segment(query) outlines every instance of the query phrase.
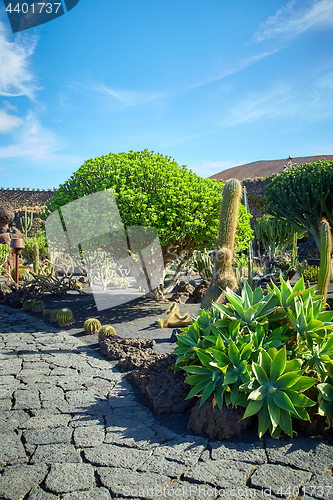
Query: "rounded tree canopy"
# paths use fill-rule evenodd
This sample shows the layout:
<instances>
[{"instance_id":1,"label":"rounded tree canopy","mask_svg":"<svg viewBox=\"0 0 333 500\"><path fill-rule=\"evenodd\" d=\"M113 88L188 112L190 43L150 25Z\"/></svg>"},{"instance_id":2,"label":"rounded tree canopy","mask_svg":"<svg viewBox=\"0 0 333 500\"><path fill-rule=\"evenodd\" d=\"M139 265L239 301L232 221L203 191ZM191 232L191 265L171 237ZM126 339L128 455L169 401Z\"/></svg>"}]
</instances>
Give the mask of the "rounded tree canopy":
<instances>
[{"instance_id":1,"label":"rounded tree canopy","mask_svg":"<svg viewBox=\"0 0 333 500\"><path fill-rule=\"evenodd\" d=\"M319 228L321 220L326 217L332 227L333 221L333 161L322 160L317 162L292 167L287 171L277 175L266 188L267 202L267 209L269 213L278 217L285 219L299 227L303 226L312 233L316 241L318 248L320 248Z\"/></svg>"},{"instance_id":2,"label":"rounded tree canopy","mask_svg":"<svg viewBox=\"0 0 333 500\"><path fill-rule=\"evenodd\" d=\"M46 209L43 218L64 205L82 197L106 189L112 188L122 222L125 226L143 226L155 228L159 236L165 264L176 258L185 251L192 252L196 249L210 248L216 244L219 230L219 216L222 197L223 184L210 179L203 179L183 166L179 166L173 158L145 150L140 152L115 153L87 160L55 193L54 197L46 203ZM246 249L253 236L249 221L251 216L247 214L245 208L241 205L236 242L236 250Z\"/></svg>"}]
</instances>

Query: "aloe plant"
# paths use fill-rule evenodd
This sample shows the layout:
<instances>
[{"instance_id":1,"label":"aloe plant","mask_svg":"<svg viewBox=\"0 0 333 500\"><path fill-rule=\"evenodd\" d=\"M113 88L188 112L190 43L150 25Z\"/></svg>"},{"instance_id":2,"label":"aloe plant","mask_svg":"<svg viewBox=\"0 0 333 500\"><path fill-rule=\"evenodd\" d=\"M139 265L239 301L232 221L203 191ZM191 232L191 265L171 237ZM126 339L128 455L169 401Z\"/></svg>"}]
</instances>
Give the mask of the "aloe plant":
<instances>
[{"instance_id":1,"label":"aloe plant","mask_svg":"<svg viewBox=\"0 0 333 500\"><path fill-rule=\"evenodd\" d=\"M292 423L291 416L301 419L310 419L305 408L317 404L302 393L313 385L318 381L314 378L303 376L303 370L299 369L303 360L295 359L287 361L286 354L286 348L284 347L278 351L275 349L271 349L267 352L262 350L260 354L258 363L252 363L253 379L239 388L246 392L250 391L248 398L248 405L245 411L243 419L258 413L259 417L258 432L260 439L269 428L272 437L278 437L282 430L287 434L292 436Z\"/></svg>"}]
</instances>

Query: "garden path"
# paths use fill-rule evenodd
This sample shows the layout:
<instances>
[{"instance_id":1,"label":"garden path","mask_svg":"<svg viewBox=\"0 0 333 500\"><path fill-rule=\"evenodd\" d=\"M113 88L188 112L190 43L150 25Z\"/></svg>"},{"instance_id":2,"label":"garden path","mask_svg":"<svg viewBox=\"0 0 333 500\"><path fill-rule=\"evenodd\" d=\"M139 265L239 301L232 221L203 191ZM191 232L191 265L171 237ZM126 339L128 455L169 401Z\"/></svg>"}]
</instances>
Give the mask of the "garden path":
<instances>
[{"instance_id":1,"label":"garden path","mask_svg":"<svg viewBox=\"0 0 333 500\"><path fill-rule=\"evenodd\" d=\"M118 371L116 363L105 359L98 352L78 338L43 323L20 311L0 304L0 498L8 500L53 500L109 500L114 497L136 499L178 498L192 500L207 498L241 499L246 498L260 499L285 498L299 493L300 498L333 499L333 447L328 442L318 439L283 439L278 441L267 438L260 441L253 434L242 439L220 442L186 432L176 432L159 420L137 397L125 374Z\"/></svg>"}]
</instances>

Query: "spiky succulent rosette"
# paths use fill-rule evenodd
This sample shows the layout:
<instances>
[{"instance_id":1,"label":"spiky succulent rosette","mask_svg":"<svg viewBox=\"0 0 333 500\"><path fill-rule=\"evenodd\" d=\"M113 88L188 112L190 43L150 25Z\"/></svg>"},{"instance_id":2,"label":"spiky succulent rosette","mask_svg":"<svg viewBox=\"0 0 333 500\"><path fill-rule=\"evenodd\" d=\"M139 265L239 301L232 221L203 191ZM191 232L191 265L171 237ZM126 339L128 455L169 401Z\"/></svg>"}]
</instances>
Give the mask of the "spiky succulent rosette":
<instances>
[{"instance_id":1,"label":"spiky succulent rosette","mask_svg":"<svg viewBox=\"0 0 333 500\"><path fill-rule=\"evenodd\" d=\"M66 327L70 326L75 322L72 311L68 308L62 308L57 312L57 316L56 316L58 324L62 327Z\"/></svg>"},{"instance_id":2,"label":"spiky succulent rosette","mask_svg":"<svg viewBox=\"0 0 333 500\"><path fill-rule=\"evenodd\" d=\"M52 311L49 309L44 309L42 315L43 313L43 316L47 317L48 315L49 317Z\"/></svg>"},{"instance_id":3,"label":"spiky succulent rosette","mask_svg":"<svg viewBox=\"0 0 333 500\"><path fill-rule=\"evenodd\" d=\"M99 331L98 339L99 337L99 342L104 338L109 336L116 335L116 332L114 328L110 325L105 325L104 327L103 325Z\"/></svg>"},{"instance_id":4,"label":"spiky succulent rosette","mask_svg":"<svg viewBox=\"0 0 333 500\"><path fill-rule=\"evenodd\" d=\"M57 323L57 314L59 310L57 309L53 310L51 310L49 317L50 324L51 323Z\"/></svg>"},{"instance_id":5,"label":"spiky succulent rosette","mask_svg":"<svg viewBox=\"0 0 333 500\"><path fill-rule=\"evenodd\" d=\"M34 301L32 305L32 311L35 312L43 312L45 309L45 302L41 300L37 300L39 301Z\"/></svg>"},{"instance_id":6,"label":"spiky succulent rosette","mask_svg":"<svg viewBox=\"0 0 333 500\"><path fill-rule=\"evenodd\" d=\"M93 334L98 332L100 330L101 326L101 324L99 320L95 318L88 318L84 323L84 331L87 333Z\"/></svg>"},{"instance_id":7,"label":"spiky succulent rosette","mask_svg":"<svg viewBox=\"0 0 333 500\"><path fill-rule=\"evenodd\" d=\"M32 305L33 307L34 300L27 300L23 302L23 310L26 311L31 311L32 309Z\"/></svg>"}]
</instances>

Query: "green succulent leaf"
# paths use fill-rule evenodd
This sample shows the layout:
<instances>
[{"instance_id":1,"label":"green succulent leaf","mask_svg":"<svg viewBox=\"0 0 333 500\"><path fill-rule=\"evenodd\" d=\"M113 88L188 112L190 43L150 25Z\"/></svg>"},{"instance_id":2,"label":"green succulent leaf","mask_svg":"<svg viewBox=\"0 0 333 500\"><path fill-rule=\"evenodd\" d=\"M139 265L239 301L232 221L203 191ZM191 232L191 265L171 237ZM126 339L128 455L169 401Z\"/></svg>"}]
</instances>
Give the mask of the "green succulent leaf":
<instances>
[{"instance_id":1,"label":"green succulent leaf","mask_svg":"<svg viewBox=\"0 0 333 500\"><path fill-rule=\"evenodd\" d=\"M271 395L275 404L281 409L291 413L297 416L297 413L290 399L287 394L282 391L277 391Z\"/></svg>"},{"instance_id":2,"label":"green succulent leaf","mask_svg":"<svg viewBox=\"0 0 333 500\"><path fill-rule=\"evenodd\" d=\"M271 379L275 381L276 380L282 375L285 369L286 365L286 348L284 347L279 351L273 359L271 365L270 371L270 375Z\"/></svg>"},{"instance_id":3,"label":"green succulent leaf","mask_svg":"<svg viewBox=\"0 0 333 500\"><path fill-rule=\"evenodd\" d=\"M251 416L255 414L259 411L263 404L264 400L259 400L253 401L255 400L250 400L243 417L244 418Z\"/></svg>"},{"instance_id":4,"label":"green succulent leaf","mask_svg":"<svg viewBox=\"0 0 333 500\"><path fill-rule=\"evenodd\" d=\"M292 436L293 432L292 431L292 421L291 416L289 412L284 410L280 410L280 417L279 424L282 429L287 435Z\"/></svg>"},{"instance_id":5,"label":"green succulent leaf","mask_svg":"<svg viewBox=\"0 0 333 500\"><path fill-rule=\"evenodd\" d=\"M296 383L299 379L301 376L301 372L288 372L290 373L285 373L278 378L275 382L274 385L279 389L286 389L291 387L296 384Z\"/></svg>"},{"instance_id":6,"label":"green succulent leaf","mask_svg":"<svg viewBox=\"0 0 333 500\"><path fill-rule=\"evenodd\" d=\"M207 384L202 393L200 404L200 408L206 400L210 397L214 390L216 382L214 381L212 381Z\"/></svg>"},{"instance_id":7,"label":"green succulent leaf","mask_svg":"<svg viewBox=\"0 0 333 500\"><path fill-rule=\"evenodd\" d=\"M255 363L252 364L252 369L256 378L260 384L266 386L267 388L270 384L269 383L268 377L265 371L259 364Z\"/></svg>"},{"instance_id":8,"label":"green succulent leaf","mask_svg":"<svg viewBox=\"0 0 333 500\"><path fill-rule=\"evenodd\" d=\"M301 376L296 383L292 386L292 390L297 392L301 391L305 391L312 387L313 386L318 382L317 379L306 376Z\"/></svg>"},{"instance_id":9,"label":"green succulent leaf","mask_svg":"<svg viewBox=\"0 0 333 500\"><path fill-rule=\"evenodd\" d=\"M271 423L266 400L259 411L258 434L260 439L262 437L269 428L271 424Z\"/></svg>"},{"instance_id":10,"label":"green succulent leaf","mask_svg":"<svg viewBox=\"0 0 333 500\"><path fill-rule=\"evenodd\" d=\"M310 406L314 406L316 403L306 396L305 395L287 388L284 392L285 392L290 399L299 414L298 407L304 408Z\"/></svg>"},{"instance_id":11,"label":"green succulent leaf","mask_svg":"<svg viewBox=\"0 0 333 500\"><path fill-rule=\"evenodd\" d=\"M260 386L249 394L248 399L251 400L259 401L265 398L266 397L268 392L267 387L263 386Z\"/></svg>"},{"instance_id":12,"label":"green succulent leaf","mask_svg":"<svg viewBox=\"0 0 333 500\"><path fill-rule=\"evenodd\" d=\"M268 394L267 401L267 405L270 418L273 427L273 431L279 425L280 415L280 409L275 403L272 396Z\"/></svg>"},{"instance_id":13,"label":"green succulent leaf","mask_svg":"<svg viewBox=\"0 0 333 500\"><path fill-rule=\"evenodd\" d=\"M318 391L319 389L320 394L324 400L333 402L333 386L327 383L322 383L317 385Z\"/></svg>"}]
</instances>

